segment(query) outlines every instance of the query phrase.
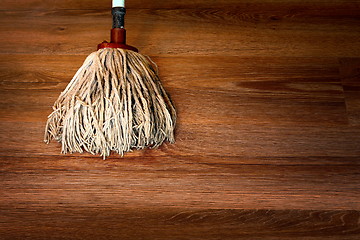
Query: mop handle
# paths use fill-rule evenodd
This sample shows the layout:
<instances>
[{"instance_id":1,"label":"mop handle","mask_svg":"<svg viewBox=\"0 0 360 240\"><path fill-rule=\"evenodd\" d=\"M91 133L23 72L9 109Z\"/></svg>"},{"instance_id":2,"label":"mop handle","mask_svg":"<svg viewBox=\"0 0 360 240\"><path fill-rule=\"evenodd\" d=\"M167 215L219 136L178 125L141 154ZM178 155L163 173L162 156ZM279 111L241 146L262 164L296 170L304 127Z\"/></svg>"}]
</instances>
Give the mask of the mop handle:
<instances>
[{"instance_id":1,"label":"mop handle","mask_svg":"<svg viewBox=\"0 0 360 240\"><path fill-rule=\"evenodd\" d=\"M124 17L126 13L125 4L125 0L113 0L112 5L113 26L113 28L124 28Z\"/></svg>"},{"instance_id":2,"label":"mop handle","mask_svg":"<svg viewBox=\"0 0 360 240\"><path fill-rule=\"evenodd\" d=\"M138 52L138 49L132 46L126 44L126 31L124 27L124 17L126 12L125 7L125 1L123 0L113 0L112 10L113 22L113 26L111 30L110 38L110 42L105 41L99 44L98 45L98 51L99 49L108 48L120 48L135 51L133 52Z\"/></svg>"},{"instance_id":3,"label":"mop handle","mask_svg":"<svg viewBox=\"0 0 360 240\"><path fill-rule=\"evenodd\" d=\"M114 0L112 1L112 5L113 9L115 7L125 7L125 0Z\"/></svg>"}]
</instances>

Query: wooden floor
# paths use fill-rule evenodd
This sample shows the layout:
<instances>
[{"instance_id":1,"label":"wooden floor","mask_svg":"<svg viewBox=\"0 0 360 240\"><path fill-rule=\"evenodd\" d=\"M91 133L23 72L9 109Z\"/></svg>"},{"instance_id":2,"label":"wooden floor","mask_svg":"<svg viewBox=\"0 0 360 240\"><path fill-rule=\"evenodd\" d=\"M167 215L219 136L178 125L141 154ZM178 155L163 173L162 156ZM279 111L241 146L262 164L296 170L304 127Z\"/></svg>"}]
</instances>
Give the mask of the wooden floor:
<instances>
[{"instance_id":1,"label":"wooden floor","mask_svg":"<svg viewBox=\"0 0 360 240\"><path fill-rule=\"evenodd\" d=\"M43 1L35 0L1 0L0 15L0 239L252 239L360 239L360 2L347 0L322 1L278 0L233 0L129 1L126 22L128 33L128 43L137 47L157 63L163 84L173 99L178 112L178 121L175 144L166 144L155 150L134 151L122 158L115 153L105 161L100 157L87 154L61 155L59 143L43 144L45 122L53 103L85 59L95 49L97 44L108 38L111 25L110 1L84 0Z\"/></svg>"}]
</instances>

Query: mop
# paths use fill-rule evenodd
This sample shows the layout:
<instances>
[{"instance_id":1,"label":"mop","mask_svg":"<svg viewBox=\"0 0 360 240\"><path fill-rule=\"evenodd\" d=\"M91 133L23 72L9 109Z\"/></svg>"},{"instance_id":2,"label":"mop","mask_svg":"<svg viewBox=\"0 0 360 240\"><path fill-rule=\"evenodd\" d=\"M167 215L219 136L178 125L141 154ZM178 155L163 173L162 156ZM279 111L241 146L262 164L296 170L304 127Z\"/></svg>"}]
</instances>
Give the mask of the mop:
<instances>
[{"instance_id":1,"label":"mop","mask_svg":"<svg viewBox=\"0 0 360 240\"><path fill-rule=\"evenodd\" d=\"M126 44L126 31L124 27L125 5L123 0L114 0L112 9L113 23L110 42L104 41L98 45L98 50L90 54L65 89L60 95L54 104L53 111L48 117L45 129L44 141L48 143L53 139L61 143L62 153L87 152L100 155L105 159L112 152L116 152L121 155L134 149L153 148L160 146L165 140L174 143L174 130L176 122L176 113L172 102L162 85L159 78L156 64L147 57L139 53L137 49Z\"/></svg>"}]
</instances>

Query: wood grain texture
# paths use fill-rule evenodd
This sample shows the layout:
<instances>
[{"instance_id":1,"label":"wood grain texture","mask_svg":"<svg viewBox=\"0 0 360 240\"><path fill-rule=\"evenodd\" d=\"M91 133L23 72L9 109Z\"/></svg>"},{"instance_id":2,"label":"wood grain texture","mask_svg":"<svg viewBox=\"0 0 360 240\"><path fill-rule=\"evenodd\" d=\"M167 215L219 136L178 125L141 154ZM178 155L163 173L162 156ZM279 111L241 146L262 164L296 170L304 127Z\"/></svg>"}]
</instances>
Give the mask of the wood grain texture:
<instances>
[{"instance_id":1,"label":"wood grain texture","mask_svg":"<svg viewBox=\"0 0 360 240\"><path fill-rule=\"evenodd\" d=\"M346 103L347 114L349 119L350 124L359 126L360 122L360 58L340 58L340 72L345 95Z\"/></svg>"},{"instance_id":2,"label":"wood grain texture","mask_svg":"<svg viewBox=\"0 0 360 240\"><path fill-rule=\"evenodd\" d=\"M357 47L360 43L360 11L357 7L350 16L346 16L346 10L340 11L335 8L325 9L306 10L302 13L292 13L291 9L273 9L269 11L266 5L261 8L253 7L247 8L246 12L235 9L137 9L128 11L127 16L128 43L138 47L141 52L151 55L178 55L187 56L192 55L207 56L211 55L224 56L281 56L314 57L352 57L360 55L360 51ZM0 39L1 53L71 54L87 54L96 49L97 44L109 38L109 28L111 24L111 16L109 11L89 10L44 10L42 11L3 11L0 17L0 30L8 37Z\"/></svg>"},{"instance_id":3,"label":"wood grain texture","mask_svg":"<svg viewBox=\"0 0 360 240\"><path fill-rule=\"evenodd\" d=\"M176 1L168 0L157 1L149 0L133 0L129 1L126 1L126 7L130 9L136 8L137 9L177 9L181 8L184 9L205 8L240 8L238 7L248 8L254 6L258 7L265 6L269 9L289 7L294 7L294 10L301 10L306 8L310 8L318 10L322 10L323 8L346 9L349 13L349 10L356 10L359 5L357 1L334 0L330 2L326 0L315 0L305 3L301 0L278 0L274 1L254 0L228 0L224 1L214 0L180 0ZM47 9L60 9L64 10L69 9L94 9L99 10L108 9L111 5L112 0L64 0L60 1L46 0L2 0L2 4L1 9L8 10L31 10L33 11Z\"/></svg>"},{"instance_id":4,"label":"wood grain texture","mask_svg":"<svg viewBox=\"0 0 360 240\"><path fill-rule=\"evenodd\" d=\"M176 102L182 102L177 106L180 113L180 124L184 122L193 124L206 122L211 124L224 123L235 125L246 123L269 124L292 125L296 122L309 126L320 125L324 126L347 125L347 118L342 86L338 71L338 61L334 58L311 58L229 57L153 57L160 69L160 76L163 80L164 85ZM5 97L0 102L4 106L13 106L21 109L28 116L27 121L33 120L41 121L44 114L49 114L51 105L59 94L65 87L78 67L80 67L85 56L62 56L55 59L51 56L35 56L40 62L34 62L34 55L4 55L0 61L1 77L3 85L1 91ZM5 120L12 121L20 116L3 108L4 112L0 116ZM45 112L41 115L33 113L33 109L41 106ZM10 97L15 91L20 97L14 99ZM56 71L60 68L68 69L67 73ZM48 63L46 69L41 66L43 61ZM208 112L216 112L217 114L209 117ZM38 94L43 95L40 103ZM256 66L251 61L256 61Z\"/></svg>"},{"instance_id":5,"label":"wood grain texture","mask_svg":"<svg viewBox=\"0 0 360 240\"><path fill-rule=\"evenodd\" d=\"M179 156L174 157L170 153L163 156L154 156L145 153L141 158L133 156L122 159L112 157L104 163L101 159L70 157L61 156L7 157L1 157L2 184L5 192L0 202L1 206L41 206L54 207L62 205L72 208L82 207L88 208L125 206L135 208L147 208L170 207L217 209L303 209L334 210L342 209L347 210L359 210L358 186L359 166L352 164L314 166L305 164L301 165L285 164L239 164L240 157L234 158L228 157L221 162L215 157L209 161L207 157ZM191 159L197 158L196 162ZM247 162L245 157L242 161Z\"/></svg>"},{"instance_id":6,"label":"wood grain texture","mask_svg":"<svg viewBox=\"0 0 360 240\"><path fill-rule=\"evenodd\" d=\"M106 160L87 154L61 155L59 143L43 144L43 137L46 118L51 111L51 106L90 52L94 51L98 43L108 38L111 19L108 7L112 1L78 0L49 1L31 0L3 0L0 10L0 239L251 239L311 239L360 239L360 233L360 35L360 5L358 1L242 0L229 0L129 1L126 25L128 30L128 43L137 47L157 63L163 84L175 103L179 115L175 144L165 144L158 148L131 152L123 158L113 154Z\"/></svg>"},{"instance_id":7,"label":"wood grain texture","mask_svg":"<svg viewBox=\"0 0 360 240\"><path fill-rule=\"evenodd\" d=\"M162 208L155 211L151 209L128 209L120 208L116 209L100 208L96 210L77 208L76 210L63 207L47 209L31 208L27 207L14 214L7 212L0 219L7 218L6 228L8 229L7 236L3 239L80 239L145 239L170 239L218 239L241 239L320 239L341 239L354 240L358 239L359 229L358 224L359 218L359 212L353 211L324 211L308 210L302 211L286 210L282 211L264 210L207 210L171 209ZM20 230L13 226L21 226ZM95 220L93 223L88 220ZM28 221L18 221L23 219ZM34 226L34 222L39 225Z\"/></svg>"}]
</instances>

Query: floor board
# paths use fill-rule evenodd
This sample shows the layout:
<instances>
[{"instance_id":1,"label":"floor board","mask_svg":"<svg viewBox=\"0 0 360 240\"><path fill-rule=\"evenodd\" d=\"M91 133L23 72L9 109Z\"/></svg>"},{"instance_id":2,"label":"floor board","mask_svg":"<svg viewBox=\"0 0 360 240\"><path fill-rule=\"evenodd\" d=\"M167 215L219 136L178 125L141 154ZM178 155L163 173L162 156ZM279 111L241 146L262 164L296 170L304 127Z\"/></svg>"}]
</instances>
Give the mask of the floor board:
<instances>
[{"instance_id":1,"label":"floor board","mask_svg":"<svg viewBox=\"0 0 360 240\"><path fill-rule=\"evenodd\" d=\"M100 208L88 210L83 208L74 209L61 207L48 209L32 207L25 209L21 209L15 214L5 212L0 218L8 218L6 226L8 230L6 239L24 239L24 236L35 237L39 239L77 239L81 236L81 239L141 239L145 236L150 239L205 239L229 239L255 239L267 239L271 240L280 239L344 239L353 240L357 239L359 232L359 212L353 211L324 211L308 210L302 211L286 210L282 211L266 210L223 210L183 209L170 209L166 208L154 209L139 209L135 208L125 209L121 207L116 209ZM97 219L90 223L88 219ZM20 230L13 226L21 226ZM22 219L27 221L18 221Z\"/></svg>"},{"instance_id":2,"label":"floor board","mask_svg":"<svg viewBox=\"0 0 360 240\"><path fill-rule=\"evenodd\" d=\"M344 90L346 104L347 114L349 119L349 123L355 126L359 126L360 122L360 58L342 58L339 60L340 64L340 73Z\"/></svg>"},{"instance_id":3,"label":"floor board","mask_svg":"<svg viewBox=\"0 0 360 240\"><path fill-rule=\"evenodd\" d=\"M215 209L264 209L285 210L289 209L346 210L360 210L360 204L358 190L358 176L360 172L358 163L310 165L306 164L297 165L290 162L275 165L268 163L264 159L261 164L253 164L244 157L210 157L211 161L205 156L200 158L195 155L175 156L166 153L162 156L151 154L142 153L145 157L140 156L121 159L113 157L107 160L89 158L89 154L85 159L63 156L1 157L2 189L6 191L0 201L2 206L16 206L21 207L31 206L56 207L61 205L73 208L95 208L99 206L108 207L120 206L144 208L156 208L161 206L172 207Z\"/></svg>"},{"instance_id":4,"label":"floor board","mask_svg":"<svg viewBox=\"0 0 360 240\"><path fill-rule=\"evenodd\" d=\"M268 12L265 5L262 13L256 8L247 10L256 12L244 13L238 10L176 9L136 9L127 13L128 43L136 46L142 52L149 55L206 56L212 55L221 56L284 56L311 57L354 57L360 55L359 45L360 19L353 15L345 16L346 12L337 13L333 8L325 17L316 11L306 14L292 15L291 9L286 9L281 12ZM0 17L0 30L8 37L0 39L0 54L88 54L96 49L96 45L109 38L109 29L111 25L111 16L109 11L87 10L47 10L42 11L3 11ZM360 11L355 10L354 15L360 15Z\"/></svg>"}]
</instances>

